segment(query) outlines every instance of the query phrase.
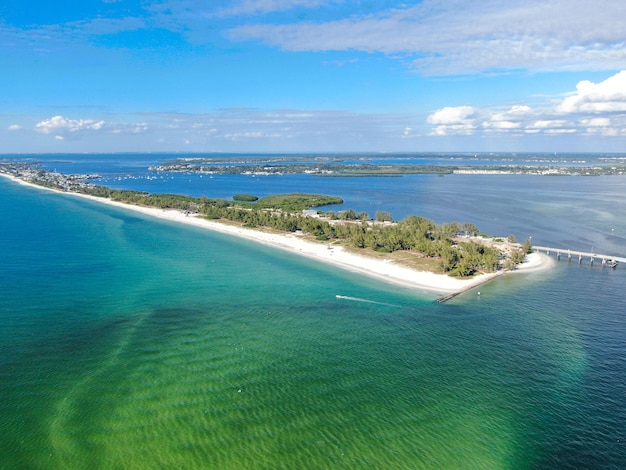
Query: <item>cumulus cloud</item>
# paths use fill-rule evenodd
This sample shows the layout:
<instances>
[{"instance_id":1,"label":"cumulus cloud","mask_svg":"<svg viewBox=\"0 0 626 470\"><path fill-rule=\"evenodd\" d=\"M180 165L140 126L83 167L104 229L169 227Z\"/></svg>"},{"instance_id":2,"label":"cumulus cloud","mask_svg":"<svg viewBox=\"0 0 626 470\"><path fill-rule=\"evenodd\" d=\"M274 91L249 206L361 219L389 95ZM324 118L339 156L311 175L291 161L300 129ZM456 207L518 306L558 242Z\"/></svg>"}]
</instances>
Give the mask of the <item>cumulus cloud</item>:
<instances>
[{"instance_id":1,"label":"cumulus cloud","mask_svg":"<svg viewBox=\"0 0 626 470\"><path fill-rule=\"evenodd\" d=\"M563 120L539 120L537 121L536 121L531 125L529 127L540 129L556 128L561 127L567 122Z\"/></svg>"},{"instance_id":2,"label":"cumulus cloud","mask_svg":"<svg viewBox=\"0 0 626 470\"><path fill-rule=\"evenodd\" d=\"M592 118L590 119L581 119L580 122L583 126L592 127L606 127L611 125L611 120L608 118Z\"/></svg>"},{"instance_id":3,"label":"cumulus cloud","mask_svg":"<svg viewBox=\"0 0 626 470\"><path fill-rule=\"evenodd\" d=\"M40 122L36 124L35 129L38 132L46 134L69 132L74 132L86 130L97 131L102 129L106 125L104 120L97 121L89 119L85 120L81 119L80 120L68 119L62 116L58 115Z\"/></svg>"},{"instance_id":4,"label":"cumulus cloud","mask_svg":"<svg viewBox=\"0 0 626 470\"><path fill-rule=\"evenodd\" d=\"M374 15L364 15L324 22L305 22L286 24L251 24L233 28L230 32L230 37L237 40L260 40L269 45L293 51L329 51L352 50L400 55L413 61L414 66L424 74L444 75L508 69L593 70L606 70L626 67L625 31L621 22L615 19L626 17L626 3L621 0L553 0L549 2L542 0L488 0L477 2L462 0L425 0L417 5L394 8Z\"/></svg>"},{"instance_id":5,"label":"cumulus cloud","mask_svg":"<svg viewBox=\"0 0 626 470\"><path fill-rule=\"evenodd\" d=\"M470 106L460 106L456 107L445 107L428 116L428 122L432 124L441 124L448 125L466 122L468 118L474 114L474 108Z\"/></svg>"},{"instance_id":6,"label":"cumulus cloud","mask_svg":"<svg viewBox=\"0 0 626 470\"><path fill-rule=\"evenodd\" d=\"M124 122L108 122L104 120L86 119L72 119L57 115L36 124L34 128L36 132L48 135L54 135L57 140L63 140L66 138L76 139L86 134L109 134L118 135L122 134L126 135L143 134L150 130L150 125L145 122L128 123Z\"/></svg>"},{"instance_id":7,"label":"cumulus cloud","mask_svg":"<svg viewBox=\"0 0 626 470\"><path fill-rule=\"evenodd\" d=\"M585 112L598 113L626 112L626 69L613 76L599 83L594 83L588 80L582 81L577 84L577 91L572 95L566 98L558 105L557 110L563 113Z\"/></svg>"},{"instance_id":8,"label":"cumulus cloud","mask_svg":"<svg viewBox=\"0 0 626 470\"><path fill-rule=\"evenodd\" d=\"M487 113L486 112L486 117L481 126L488 132L508 132L520 129L523 127L524 123L533 113L532 108L526 105L515 105L504 111Z\"/></svg>"},{"instance_id":9,"label":"cumulus cloud","mask_svg":"<svg viewBox=\"0 0 626 470\"><path fill-rule=\"evenodd\" d=\"M22 129L22 126L21 126L17 124L13 124L7 127L9 128L6 128L10 131L17 131Z\"/></svg>"},{"instance_id":10,"label":"cumulus cloud","mask_svg":"<svg viewBox=\"0 0 626 470\"><path fill-rule=\"evenodd\" d=\"M445 107L436 111L427 117L427 123L434 126L429 133L436 136L467 135L481 131L492 134L504 134L514 136L533 134L556 135L569 134L610 136L626 136L626 71L622 71L598 83L583 80L576 86L576 91L571 93L565 98L555 102L547 98L545 102L535 107L521 104L514 105L504 110L485 108L475 108L471 106Z\"/></svg>"},{"instance_id":11,"label":"cumulus cloud","mask_svg":"<svg viewBox=\"0 0 626 470\"><path fill-rule=\"evenodd\" d=\"M467 135L472 134L475 128L473 117L475 113L473 106L459 106L457 107L445 107L436 111L427 117L427 122L430 124L438 125L432 132L433 135L445 135L458 134Z\"/></svg>"},{"instance_id":12,"label":"cumulus cloud","mask_svg":"<svg viewBox=\"0 0 626 470\"><path fill-rule=\"evenodd\" d=\"M517 129L521 127L521 122L517 122L504 120L494 120L490 121L483 122L483 127L488 128L499 130L504 130Z\"/></svg>"}]
</instances>

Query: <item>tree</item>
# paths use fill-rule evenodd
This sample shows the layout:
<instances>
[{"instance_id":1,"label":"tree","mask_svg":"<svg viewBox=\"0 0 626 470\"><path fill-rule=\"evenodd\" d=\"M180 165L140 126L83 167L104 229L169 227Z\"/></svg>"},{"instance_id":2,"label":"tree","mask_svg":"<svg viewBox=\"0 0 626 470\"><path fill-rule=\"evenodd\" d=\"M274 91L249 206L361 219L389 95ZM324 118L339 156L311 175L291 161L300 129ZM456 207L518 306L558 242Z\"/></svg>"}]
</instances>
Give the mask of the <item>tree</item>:
<instances>
[{"instance_id":1,"label":"tree","mask_svg":"<svg viewBox=\"0 0 626 470\"><path fill-rule=\"evenodd\" d=\"M464 277L468 277L474 274L475 272L466 259L462 258L457 264L455 268L449 272L451 276Z\"/></svg>"},{"instance_id":2,"label":"tree","mask_svg":"<svg viewBox=\"0 0 626 470\"><path fill-rule=\"evenodd\" d=\"M458 251L452 247L448 247L445 249L443 249L440 255L441 257L441 267L444 272L449 272L455 267L458 262L459 258Z\"/></svg>"},{"instance_id":3,"label":"tree","mask_svg":"<svg viewBox=\"0 0 626 470\"><path fill-rule=\"evenodd\" d=\"M343 220L357 220L357 216L356 212L352 209L348 209L346 210L341 212L339 217Z\"/></svg>"},{"instance_id":4,"label":"tree","mask_svg":"<svg viewBox=\"0 0 626 470\"><path fill-rule=\"evenodd\" d=\"M393 221L392 216L389 212L383 211L376 211L375 215L375 219L380 222Z\"/></svg>"},{"instance_id":5,"label":"tree","mask_svg":"<svg viewBox=\"0 0 626 470\"><path fill-rule=\"evenodd\" d=\"M462 225L463 231L472 236L478 235L479 231L479 230L474 224L470 223L465 223Z\"/></svg>"}]
</instances>

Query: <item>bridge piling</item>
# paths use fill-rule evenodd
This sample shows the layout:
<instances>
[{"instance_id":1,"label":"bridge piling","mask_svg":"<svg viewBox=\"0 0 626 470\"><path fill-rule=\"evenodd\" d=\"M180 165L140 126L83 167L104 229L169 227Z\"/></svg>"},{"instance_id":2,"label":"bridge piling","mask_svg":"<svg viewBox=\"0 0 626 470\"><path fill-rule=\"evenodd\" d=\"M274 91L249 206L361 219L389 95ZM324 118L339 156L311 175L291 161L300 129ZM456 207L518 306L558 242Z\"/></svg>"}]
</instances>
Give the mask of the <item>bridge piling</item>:
<instances>
[{"instance_id":1,"label":"bridge piling","mask_svg":"<svg viewBox=\"0 0 626 470\"><path fill-rule=\"evenodd\" d=\"M615 256L606 254L599 254L592 252L577 251L575 250L541 246L536 246L532 247L537 251L543 252L549 255L554 253L559 261L566 252L569 262L575 254L578 258L578 263L582 265L583 258L588 258L592 267L596 261L600 261L602 266L616 267L620 263L626 263L626 257Z\"/></svg>"}]
</instances>

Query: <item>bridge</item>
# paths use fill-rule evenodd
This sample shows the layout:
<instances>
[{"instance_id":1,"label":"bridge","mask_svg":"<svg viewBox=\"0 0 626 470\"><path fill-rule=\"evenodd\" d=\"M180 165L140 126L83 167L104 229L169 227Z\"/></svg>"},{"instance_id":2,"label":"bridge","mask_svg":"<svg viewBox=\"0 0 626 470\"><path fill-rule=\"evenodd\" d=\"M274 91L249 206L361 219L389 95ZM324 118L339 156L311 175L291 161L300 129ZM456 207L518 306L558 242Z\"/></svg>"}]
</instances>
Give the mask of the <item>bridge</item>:
<instances>
[{"instance_id":1,"label":"bridge","mask_svg":"<svg viewBox=\"0 0 626 470\"><path fill-rule=\"evenodd\" d=\"M544 252L549 255L554 253L559 260L562 256L567 256L568 260L572 261L572 258L577 258L580 264L586 258L590 260L590 264L593 264L595 260L600 261L603 266L608 265L612 267L617 265L613 262L622 263L626 263L626 258L617 256L572 250L559 248L540 246L532 246L533 249L540 252Z\"/></svg>"},{"instance_id":2,"label":"bridge","mask_svg":"<svg viewBox=\"0 0 626 470\"><path fill-rule=\"evenodd\" d=\"M626 258L609 255L558 248L541 246L532 246L533 251L544 252L549 255L554 254L560 260L562 255L565 255L570 261L574 258L578 258L578 263L582 263L584 258L588 258L592 266L595 260L600 261L603 267L605 266L615 268L618 263L626 263ZM461 294L478 286L479 285L472 285L459 291L454 292L438 299L434 302L439 303L444 303L453 298ZM496 277L506 273L506 269L495 273L489 278L484 280L483 283L485 283Z\"/></svg>"}]
</instances>

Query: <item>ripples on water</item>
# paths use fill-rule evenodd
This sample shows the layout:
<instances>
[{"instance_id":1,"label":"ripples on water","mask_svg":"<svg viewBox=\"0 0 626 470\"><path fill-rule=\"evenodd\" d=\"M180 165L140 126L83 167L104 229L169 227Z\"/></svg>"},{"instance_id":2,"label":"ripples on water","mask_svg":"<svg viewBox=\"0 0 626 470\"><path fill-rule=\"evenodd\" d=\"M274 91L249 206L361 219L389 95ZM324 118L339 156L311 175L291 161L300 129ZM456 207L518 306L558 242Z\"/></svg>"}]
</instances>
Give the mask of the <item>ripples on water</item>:
<instances>
[{"instance_id":1,"label":"ripples on water","mask_svg":"<svg viewBox=\"0 0 626 470\"><path fill-rule=\"evenodd\" d=\"M622 265L615 270L561 261L552 272L506 276L441 306L433 303L433 296L407 291L266 248L189 228L183 228L60 196L48 196L1 182L0 216L4 221L0 299L3 325L0 336L0 454L6 468L135 468L139 467L252 468L616 468L626 467L625 429L626 413L623 295L626 278ZM367 300L363 302L340 299L337 295Z\"/></svg>"}]
</instances>

